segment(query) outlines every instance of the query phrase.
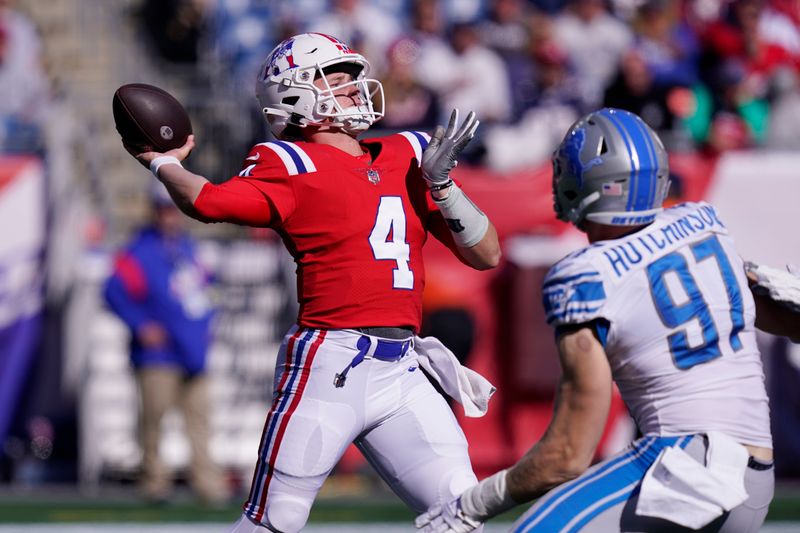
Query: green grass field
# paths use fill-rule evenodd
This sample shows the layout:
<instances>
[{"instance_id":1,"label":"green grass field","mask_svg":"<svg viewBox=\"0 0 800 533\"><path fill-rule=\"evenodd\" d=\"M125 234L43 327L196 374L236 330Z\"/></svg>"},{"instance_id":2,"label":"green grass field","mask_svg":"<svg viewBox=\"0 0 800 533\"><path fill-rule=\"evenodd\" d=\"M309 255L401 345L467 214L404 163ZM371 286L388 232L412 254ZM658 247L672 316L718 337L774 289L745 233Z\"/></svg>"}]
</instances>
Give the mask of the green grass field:
<instances>
[{"instance_id":1,"label":"green grass field","mask_svg":"<svg viewBox=\"0 0 800 533\"><path fill-rule=\"evenodd\" d=\"M159 506L149 505L133 498L125 500L124 495L116 494L105 497L101 494L90 497L60 493L56 494L38 491L34 493L25 491L0 493L0 523L30 524L35 523L65 524L76 523L233 523L242 511L237 503L219 508L208 508L187 499ZM312 510L309 522L313 524L358 523L410 523L415 516L397 500L381 496L375 499L355 498L320 498ZM781 490L773 501L767 521L787 521L800 522L800 491ZM525 510L525 505L500 517L494 521L511 522Z\"/></svg>"}]
</instances>

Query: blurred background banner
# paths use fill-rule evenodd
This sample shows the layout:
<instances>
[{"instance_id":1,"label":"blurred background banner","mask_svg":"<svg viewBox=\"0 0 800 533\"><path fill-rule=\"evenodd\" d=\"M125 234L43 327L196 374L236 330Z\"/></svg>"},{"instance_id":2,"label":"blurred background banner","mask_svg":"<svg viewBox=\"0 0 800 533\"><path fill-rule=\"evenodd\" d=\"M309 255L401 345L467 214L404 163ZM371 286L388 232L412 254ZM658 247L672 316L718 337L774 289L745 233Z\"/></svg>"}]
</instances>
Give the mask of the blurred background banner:
<instances>
[{"instance_id":1,"label":"blurred background banner","mask_svg":"<svg viewBox=\"0 0 800 533\"><path fill-rule=\"evenodd\" d=\"M40 344L44 290L44 255L46 232L45 175L41 161L34 157L15 156L0 156L0 226L3 237L0 241L0 442L5 442L10 424L18 407L19 397L31 366Z\"/></svg>"},{"instance_id":2,"label":"blurred background banner","mask_svg":"<svg viewBox=\"0 0 800 533\"><path fill-rule=\"evenodd\" d=\"M797 166L800 162L800 155L795 152L750 152L729 152L719 160L705 198L716 207L719 214L736 240L737 248L747 260L780 266L788 263L800 264L800 232L793 229L799 225L794 221L797 212L799 186Z\"/></svg>"}]
</instances>

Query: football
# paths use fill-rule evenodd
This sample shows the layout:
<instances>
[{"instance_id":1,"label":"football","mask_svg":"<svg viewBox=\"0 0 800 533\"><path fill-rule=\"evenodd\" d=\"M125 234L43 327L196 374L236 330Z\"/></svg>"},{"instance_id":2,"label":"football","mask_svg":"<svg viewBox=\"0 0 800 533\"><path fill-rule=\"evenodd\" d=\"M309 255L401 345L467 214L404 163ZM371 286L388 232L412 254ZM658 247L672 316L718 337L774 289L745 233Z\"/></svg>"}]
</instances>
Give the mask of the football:
<instances>
[{"instance_id":1,"label":"football","mask_svg":"<svg viewBox=\"0 0 800 533\"><path fill-rule=\"evenodd\" d=\"M153 151L162 153L182 146L192 131L190 119L184 108L172 95L157 87L145 84L127 84L118 88L113 97L113 115L116 127L124 143L139 153Z\"/></svg>"}]
</instances>

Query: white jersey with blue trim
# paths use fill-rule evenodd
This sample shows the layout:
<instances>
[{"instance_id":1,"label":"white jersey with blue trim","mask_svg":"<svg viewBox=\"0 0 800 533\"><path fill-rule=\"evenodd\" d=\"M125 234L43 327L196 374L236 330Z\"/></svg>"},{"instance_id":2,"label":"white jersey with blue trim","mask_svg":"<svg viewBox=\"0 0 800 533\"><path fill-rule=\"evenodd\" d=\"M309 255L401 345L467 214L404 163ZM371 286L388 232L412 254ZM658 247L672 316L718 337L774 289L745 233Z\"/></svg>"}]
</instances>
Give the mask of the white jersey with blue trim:
<instances>
[{"instance_id":1,"label":"white jersey with blue trim","mask_svg":"<svg viewBox=\"0 0 800 533\"><path fill-rule=\"evenodd\" d=\"M755 304L747 283L742 262L727 231L712 206L706 203L685 203L663 211L649 226L619 239L598 242L562 259L548 272L542 292L548 323L556 327L582 324L596 320L616 383L642 434L673 435L716 430L725 432L744 444L772 448L768 404L761 361L755 338Z\"/></svg>"}]
</instances>

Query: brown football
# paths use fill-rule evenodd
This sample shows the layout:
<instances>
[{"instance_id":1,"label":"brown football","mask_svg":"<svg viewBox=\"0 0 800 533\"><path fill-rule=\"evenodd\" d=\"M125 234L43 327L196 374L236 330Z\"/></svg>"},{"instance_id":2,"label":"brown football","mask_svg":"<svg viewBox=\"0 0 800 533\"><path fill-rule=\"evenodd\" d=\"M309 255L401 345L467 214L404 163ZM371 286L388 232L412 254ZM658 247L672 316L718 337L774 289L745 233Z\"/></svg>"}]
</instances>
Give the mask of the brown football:
<instances>
[{"instance_id":1,"label":"brown football","mask_svg":"<svg viewBox=\"0 0 800 533\"><path fill-rule=\"evenodd\" d=\"M190 119L184 108L172 95L157 87L145 84L127 84L118 88L113 97L113 115L116 127L125 144L139 152L153 151L162 153L182 146L192 131Z\"/></svg>"}]
</instances>

